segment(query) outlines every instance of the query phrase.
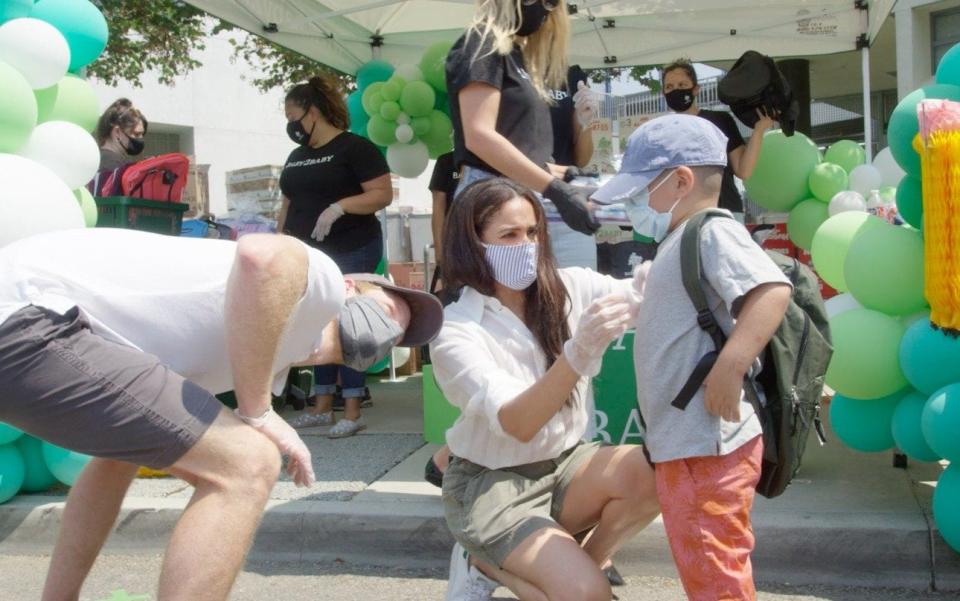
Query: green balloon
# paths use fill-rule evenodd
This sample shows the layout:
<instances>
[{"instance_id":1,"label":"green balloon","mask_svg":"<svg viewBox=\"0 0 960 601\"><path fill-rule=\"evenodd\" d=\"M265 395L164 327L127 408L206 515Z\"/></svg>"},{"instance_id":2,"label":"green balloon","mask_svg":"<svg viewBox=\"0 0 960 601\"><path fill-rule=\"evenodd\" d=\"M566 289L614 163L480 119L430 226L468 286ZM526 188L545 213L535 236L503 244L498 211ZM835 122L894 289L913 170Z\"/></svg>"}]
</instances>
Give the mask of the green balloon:
<instances>
[{"instance_id":1,"label":"green balloon","mask_svg":"<svg viewBox=\"0 0 960 601\"><path fill-rule=\"evenodd\" d=\"M919 176L907 174L901 180L896 190L896 206L901 217L912 226L918 229L922 229L923 223L922 182Z\"/></svg>"},{"instance_id":2,"label":"green balloon","mask_svg":"<svg viewBox=\"0 0 960 601\"><path fill-rule=\"evenodd\" d=\"M960 465L952 464L941 475L934 490L933 501L933 513L936 526L941 536L955 551L960 552L960 512L958 508L960 504Z\"/></svg>"},{"instance_id":3,"label":"green balloon","mask_svg":"<svg viewBox=\"0 0 960 601\"><path fill-rule=\"evenodd\" d=\"M0 24L13 19L24 18L29 16L34 4L34 0L3 0L0 4Z\"/></svg>"},{"instance_id":4,"label":"green balloon","mask_svg":"<svg viewBox=\"0 0 960 601\"><path fill-rule=\"evenodd\" d=\"M67 75L57 84L48 88L34 91L38 110L38 124L50 121L67 121L78 125L91 132L95 129L99 116L99 103L96 95L89 83L75 75Z\"/></svg>"},{"instance_id":5,"label":"green balloon","mask_svg":"<svg viewBox=\"0 0 960 601\"><path fill-rule=\"evenodd\" d=\"M25 467L23 459L20 453L15 446L11 444L0 446L0 503L4 503L16 495L20 490L24 481L25 473Z\"/></svg>"},{"instance_id":6,"label":"green balloon","mask_svg":"<svg viewBox=\"0 0 960 601\"><path fill-rule=\"evenodd\" d=\"M394 84L402 91L407 84L408 83L407 79L402 76L395 71L394 73L387 82L389 84Z\"/></svg>"},{"instance_id":7,"label":"green balloon","mask_svg":"<svg viewBox=\"0 0 960 601\"><path fill-rule=\"evenodd\" d=\"M894 109L890 117L887 134L890 149L896 161L904 171L919 177L921 172L920 158L913 146L913 141L919 130L919 125L917 113L917 106L919 102L927 98L960 101L960 87L952 85L936 84L916 90L904 97Z\"/></svg>"},{"instance_id":8,"label":"green balloon","mask_svg":"<svg viewBox=\"0 0 960 601\"><path fill-rule=\"evenodd\" d=\"M399 101L401 95L402 89L400 85L391 79L391 80L385 83L381 89L380 92L382 96L385 100L395 102Z\"/></svg>"},{"instance_id":9,"label":"green balloon","mask_svg":"<svg viewBox=\"0 0 960 601\"><path fill-rule=\"evenodd\" d=\"M105 49L109 35L106 19L97 7L87 0L38 0L30 17L48 22L61 32L68 43L71 58L69 68L70 72L75 72L96 60Z\"/></svg>"},{"instance_id":10,"label":"green balloon","mask_svg":"<svg viewBox=\"0 0 960 601\"><path fill-rule=\"evenodd\" d=\"M400 106L398 103L391 101L385 101L380 108L380 116L387 121L396 122L397 119L401 111ZM395 122L394 126L396 126Z\"/></svg>"},{"instance_id":11,"label":"green balloon","mask_svg":"<svg viewBox=\"0 0 960 601\"><path fill-rule=\"evenodd\" d=\"M848 174L856 167L865 164L866 160L866 155L864 149L856 142L849 140L841 140L829 146L824 156L824 161L838 165Z\"/></svg>"},{"instance_id":12,"label":"green balloon","mask_svg":"<svg viewBox=\"0 0 960 601\"><path fill-rule=\"evenodd\" d=\"M356 75L358 89L366 90L373 84L377 82L383 82L389 79L394 71L394 67L388 62L381 60L373 60L366 63L359 68Z\"/></svg>"},{"instance_id":13,"label":"green balloon","mask_svg":"<svg viewBox=\"0 0 960 601\"><path fill-rule=\"evenodd\" d=\"M375 145L382 146L388 146L396 142L395 131L397 126L395 122L388 121L379 115L375 115L370 118L367 127L367 133L369 138Z\"/></svg>"},{"instance_id":14,"label":"green balloon","mask_svg":"<svg viewBox=\"0 0 960 601\"><path fill-rule=\"evenodd\" d=\"M0 421L0 445L10 444L15 441L23 435L22 431L10 425Z\"/></svg>"},{"instance_id":15,"label":"green balloon","mask_svg":"<svg viewBox=\"0 0 960 601\"><path fill-rule=\"evenodd\" d=\"M844 263L850 245L857 234L863 229L882 226L886 223L877 217L864 212L848 211L829 218L815 232L811 247L811 258L816 271L824 281L838 291L843 292L848 290L844 277Z\"/></svg>"},{"instance_id":16,"label":"green balloon","mask_svg":"<svg viewBox=\"0 0 960 601\"><path fill-rule=\"evenodd\" d=\"M366 121L369 118L365 111L362 100L363 96L363 92L358 89L348 94L346 102L351 123L360 120Z\"/></svg>"},{"instance_id":17,"label":"green balloon","mask_svg":"<svg viewBox=\"0 0 960 601\"><path fill-rule=\"evenodd\" d=\"M429 116L430 122L430 128L427 134L421 138L428 146L439 146L442 144L451 143L451 138L453 129L451 120L446 114L436 110L432 110Z\"/></svg>"},{"instance_id":18,"label":"green balloon","mask_svg":"<svg viewBox=\"0 0 960 601\"><path fill-rule=\"evenodd\" d=\"M829 218L828 205L815 199L808 199L801 202L790 211L787 223L788 235L795 245L805 250L810 251L816 230Z\"/></svg>"},{"instance_id":19,"label":"green balloon","mask_svg":"<svg viewBox=\"0 0 960 601\"><path fill-rule=\"evenodd\" d=\"M852 309L834 316L830 321L834 352L825 377L826 383L841 395L858 399L871 399L889 395L906 387L907 382L899 363L899 346L904 333L904 327L900 321L887 315L868 309Z\"/></svg>"},{"instance_id":20,"label":"green balloon","mask_svg":"<svg viewBox=\"0 0 960 601\"><path fill-rule=\"evenodd\" d=\"M911 458L919 461L928 462L937 461L942 458L931 449L923 435L921 424L922 413L928 398L914 391L901 399L895 411L892 421L892 433L896 446Z\"/></svg>"},{"instance_id":21,"label":"green balloon","mask_svg":"<svg viewBox=\"0 0 960 601\"><path fill-rule=\"evenodd\" d=\"M430 132L431 126L431 119L428 117L415 117L411 119L411 126L416 137L421 138L425 137Z\"/></svg>"},{"instance_id":22,"label":"green balloon","mask_svg":"<svg viewBox=\"0 0 960 601\"><path fill-rule=\"evenodd\" d=\"M899 354L901 367L907 379L915 389L928 396L945 386L958 381L960 372L960 339L945 333L932 325L928 318L918 319L909 325L901 343Z\"/></svg>"},{"instance_id":23,"label":"green balloon","mask_svg":"<svg viewBox=\"0 0 960 601\"><path fill-rule=\"evenodd\" d=\"M381 93L384 84L380 81L372 84L361 92L361 102L364 110L368 116L379 114L379 109L384 100Z\"/></svg>"},{"instance_id":24,"label":"green balloon","mask_svg":"<svg viewBox=\"0 0 960 601\"><path fill-rule=\"evenodd\" d=\"M879 191L881 197L885 202L889 204L893 204L896 202L896 198L897 188L892 186L882 186Z\"/></svg>"},{"instance_id":25,"label":"green balloon","mask_svg":"<svg viewBox=\"0 0 960 601\"><path fill-rule=\"evenodd\" d=\"M441 92L437 92L435 96L434 109L438 110L449 116L450 114L449 99L446 93Z\"/></svg>"},{"instance_id":26,"label":"green balloon","mask_svg":"<svg viewBox=\"0 0 960 601\"><path fill-rule=\"evenodd\" d=\"M829 203L833 196L842 191L846 190L848 186L848 175L844 168L836 164L824 162L814 167L809 176L808 183L811 191L816 198L825 203Z\"/></svg>"},{"instance_id":27,"label":"green balloon","mask_svg":"<svg viewBox=\"0 0 960 601\"><path fill-rule=\"evenodd\" d=\"M837 393L830 402L830 420L833 431L846 446L861 452L879 452L892 448L895 443L892 431L893 416L900 401L908 392L900 391L888 396L864 400L850 398Z\"/></svg>"},{"instance_id":28,"label":"green balloon","mask_svg":"<svg viewBox=\"0 0 960 601\"><path fill-rule=\"evenodd\" d=\"M0 95L0 153L13 153L20 149L26 142L37 123L37 103L33 96L33 91L28 81L15 68L0 60L0 87L3 91Z\"/></svg>"},{"instance_id":29,"label":"green balloon","mask_svg":"<svg viewBox=\"0 0 960 601\"><path fill-rule=\"evenodd\" d=\"M452 151L452 141L447 143L440 143L433 145L428 145L428 154L431 159L437 159L442 155Z\"/></svg>"},{"instance_id":30,"label":"green balloon","mask_svg":"<svg viewBox=\"0 0 960 601\"><path fill-rule=\"evenodd\" d=\"M452 45L450 42L435 42L427 48L419 64L419 66L426 82L430 84L435 90L442 92L446 92L446 75L445 68L447 55Z\"/></svg>"},{"instance_id":31,"label":"green balloon","mask_svg":"<svg viewBox=\"0 0 960 601\"><path fill-rule=\"evenodd\" d=\"M779 130L769 131L764 135L762 149L751 177L744 182L747 194L752 201L767 209L778 212L787 212L800 201L810 197L808 181L810 172L821 160L819 151L814 143L802 133L796 132L792 137L787 137Z\"/></svg>"},{"instance_id":32,"label":"green balloon","mask_svg":"<svg viewBox=\"0 0 960 601\"><path fill-rule=\"evenodd\" d=\"M95 227L98 219L98 208L92 195L84 186L73 191L83 212L86 227Z\"/></svg>"},{"instance_id":33,"label":"green balloon","mask_svg":"<svg viewBox=\"0 0 960 601\"><path fill-rule=\"evenodd\" d=\"M44 441L42 445L42 453L45 462L50 471L60 482L72 486L76 481L83 469L92 457L83 454L65 449Z\"/></svg>"},{"instance_id":34,"label":"green balloon","mask_svg":"<svg viewBox=\"0 0 960 601\"><path fill-rule=\"evenodd\" d=\"M42 453L43 441L28 435L24 435L16 441L15 445L20 453L25 465L25 475L21 490L25 492L35 493L45 491L57 483L57 480L47 466Z\"/></svg>"},{"instance_id":35,"label":"green balloon","mask_svg":"<svg viewBox=\"0 0 960 601\"><path fill-rule=\"evenodd\" d=\"M921 420L921 426L925 440L933 451L945 459L953 463L960 463L960 436L957 435L960 430L960 383L953 383L938 390L928 399L923 409Z\"/></svg>"},{"instance_id":36,"label":"green balloon","mask_svg":"<svg viewBox=\"0 0 960 601\"><path fill-rule=\"evenodd\" d=\"M850 292L862 306L890 315L903 316L915 314L928 305L924 295L924 241L918 230L885 224L881 227L869 228L857 234L850 245L844 261L844 279Z\"/></svg>"},{"instance_id":37,"label":"green balloon","mask_svg":"<svg viewBox=\"0 0 960 601\"><path fill-rule=\"evenodd\" d=\"M960 43L950 48L944 55L936 67L935 78L935 83L960 86Z\"/></svg>"},{"instance_id":38,"label":"green balloon","mask_svg":"<svg viewBox=\"0 0 960 601\"><path fill-rule=\"evenodd\" d=\"M435 93L429 84L423 81L414 81L409 83L403 88L400 99L400 105L405 112L412 117L423 117L428 116L434 109L435 97Z\"/></svg>"}]
</instances>

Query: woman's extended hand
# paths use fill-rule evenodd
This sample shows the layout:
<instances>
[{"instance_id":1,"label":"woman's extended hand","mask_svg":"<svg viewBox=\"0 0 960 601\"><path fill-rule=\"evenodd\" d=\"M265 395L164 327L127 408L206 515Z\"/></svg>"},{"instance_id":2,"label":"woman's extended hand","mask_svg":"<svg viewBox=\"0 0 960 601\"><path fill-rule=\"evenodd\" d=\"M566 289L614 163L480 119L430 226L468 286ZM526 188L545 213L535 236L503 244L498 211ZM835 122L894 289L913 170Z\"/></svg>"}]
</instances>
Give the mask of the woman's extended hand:
<instances>
[{"instance_id":1,"label":"woman's extended hand","mask_svg":"<svg viewBox=\"0 0 960 601\"><path fill-rule=\"evenodd\" d=\"M565 357L573 369L581 376L592 377L599 373L603 354L610 343L624 333L630 322L631 302L624 294L615 293L596 300L582 313L576 329L571 338L565 343L563 351Z\"/></svg>"}]
</instances>

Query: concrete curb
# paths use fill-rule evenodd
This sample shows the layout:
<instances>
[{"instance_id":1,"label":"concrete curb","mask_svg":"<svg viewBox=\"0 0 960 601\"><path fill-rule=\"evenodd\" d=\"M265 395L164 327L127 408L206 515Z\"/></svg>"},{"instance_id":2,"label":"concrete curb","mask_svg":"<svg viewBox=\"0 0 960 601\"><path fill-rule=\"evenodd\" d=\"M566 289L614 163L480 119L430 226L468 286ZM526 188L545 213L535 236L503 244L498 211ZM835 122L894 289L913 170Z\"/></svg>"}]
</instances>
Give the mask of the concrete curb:
<instances>
[{"instance_id":1,"label":"concrete curb","mask_svg":"<svg viewBox=\"0 0 960 601\"><path fill-rule=\"evenodd\" d=\"M758 544L754 557L756 579L763 581L860 586L889 586L928 591L936 573L939 590L960 590L960 559L941 542L934 545L937 563L931 563L931 539L924 521L909 513L854 514L837 512L830 514L759 514L753 522ZM251 559L307 563L341 559L352 563L413 568L445 566L452 542L439 503L271 501L256 536ZM47 554L52 549L65 504L50 497L20 497L0 507L0 554ZM152 554L161 553L187 500L129 498L107 545L106 553ZM676 576L662 524L658 519L617 554L618 567L633 575Z\"/></svg>"}]
</instances>

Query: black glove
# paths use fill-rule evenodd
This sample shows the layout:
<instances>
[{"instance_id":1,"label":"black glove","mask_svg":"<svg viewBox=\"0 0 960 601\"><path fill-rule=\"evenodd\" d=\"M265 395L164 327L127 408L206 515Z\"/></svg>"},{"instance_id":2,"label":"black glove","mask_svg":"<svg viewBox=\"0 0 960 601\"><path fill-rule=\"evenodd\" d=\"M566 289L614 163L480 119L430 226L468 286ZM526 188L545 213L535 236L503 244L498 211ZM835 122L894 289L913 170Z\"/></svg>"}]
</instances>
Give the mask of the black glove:
<instances>
[{"instance_id":1,"label":"black glove","mask_svg":"<svg viewBox=\"0 0 960 601\"><path fill-rule=\"evenodd\" d=\"M587 235L591 235L599 228L599 224L588 208L588 200L585 191L555 178L550 183L542 193L543 197L553 202L557 208L564 222L574 230Z\"/></svg>"},{"instance_id":2,"label":"black glove","mask_svg":"<svg viewBox=\"0 0 960 601\"><path fill-rule=\"evenodd\" d=\"M598 170L587 170L574 166L568 166L563 179L564 182L569 182L578 177L598 178L600 174Z\"/></svg>"}]
</instances>

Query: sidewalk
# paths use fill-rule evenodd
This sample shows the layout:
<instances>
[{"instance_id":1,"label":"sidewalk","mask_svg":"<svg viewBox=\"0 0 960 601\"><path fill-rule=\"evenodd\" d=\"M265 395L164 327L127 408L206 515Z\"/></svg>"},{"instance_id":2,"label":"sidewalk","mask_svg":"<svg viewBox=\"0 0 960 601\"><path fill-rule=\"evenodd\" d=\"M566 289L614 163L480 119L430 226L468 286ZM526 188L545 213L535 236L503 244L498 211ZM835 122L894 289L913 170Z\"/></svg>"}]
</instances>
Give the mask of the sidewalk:
<instances>
[{"instance_id":1,"label":"sidewalk","mask_svg":"<svg viewBox=\"0 0 960 601\"><path fill-rule=\"evenodd\" d=\"M869 455L852 452L832 437L827 446L820 448L812 437L800 475L782 497L772 500L758 498L753 515L757 544L754 561L757 580L793 584L814 583L859 586L894 586L923 590L960 591L960 557L930 530L932 486L942 466L911 462L907 470L892 468L891 452ZM318 483L309 489L297 489L287 479L277 483L251 553L257 559L303 562L341 559L362 564L414 567L445 566L452 541L443 519L438 490L422 480L423 466L435 447L423 445L419 375L394 383L375 383L372 387L375 406L366 410L369 430L351 439L329 440L322 436L323 429L304 430L304 436L313 453ZM106 552L155 553L162 550L193 489L176 479L139 479L133 484ZM51 551L63 506L63 496L24 495L0 506L0 554L42 554ZM658 519L615 557L620 570L631 575L675 576L662 524Z\"/></svg>"}]
</instances>

